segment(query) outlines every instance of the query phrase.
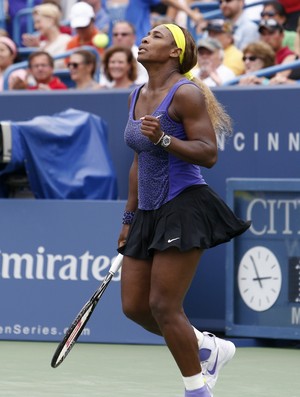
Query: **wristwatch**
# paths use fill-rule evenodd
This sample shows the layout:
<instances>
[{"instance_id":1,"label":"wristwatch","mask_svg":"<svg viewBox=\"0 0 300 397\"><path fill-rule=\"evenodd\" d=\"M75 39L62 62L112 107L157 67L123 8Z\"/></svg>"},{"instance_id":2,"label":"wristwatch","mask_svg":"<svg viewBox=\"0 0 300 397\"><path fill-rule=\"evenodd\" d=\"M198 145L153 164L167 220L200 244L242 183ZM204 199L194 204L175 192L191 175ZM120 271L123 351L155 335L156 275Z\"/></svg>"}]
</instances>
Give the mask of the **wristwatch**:
<instances>
[{"instance_id":1,"label":"wristwatch","mask_svg":"<svg viewBox=\"0 0 300 397\"><path fill-rule=\"evenodd\" d=\"M164 148L166 148L170 145L171 141L171 137L168 135L164 135L161 140L160 143L160 145Z\"/></svg>"}]
</instances>

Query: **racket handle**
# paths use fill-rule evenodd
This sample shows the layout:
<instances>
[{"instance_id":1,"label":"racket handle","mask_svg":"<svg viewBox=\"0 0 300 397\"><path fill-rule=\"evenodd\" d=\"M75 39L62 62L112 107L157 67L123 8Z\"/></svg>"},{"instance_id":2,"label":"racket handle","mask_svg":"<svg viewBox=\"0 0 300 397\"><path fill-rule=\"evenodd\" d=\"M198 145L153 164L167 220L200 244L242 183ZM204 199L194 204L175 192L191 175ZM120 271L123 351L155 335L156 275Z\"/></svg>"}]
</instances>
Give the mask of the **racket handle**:
<instances>
[{"instance_id":1,"label":"racket handle","mask_svg":"<svg viewBox=\"0 0 300 397\"><path fill-rule=\"evenodd\" d=\"M119 269L122 265L123 257L123 255L119 253L112 263L110 268L108 272L114 275Z\"/></svg>"}]
</instances>

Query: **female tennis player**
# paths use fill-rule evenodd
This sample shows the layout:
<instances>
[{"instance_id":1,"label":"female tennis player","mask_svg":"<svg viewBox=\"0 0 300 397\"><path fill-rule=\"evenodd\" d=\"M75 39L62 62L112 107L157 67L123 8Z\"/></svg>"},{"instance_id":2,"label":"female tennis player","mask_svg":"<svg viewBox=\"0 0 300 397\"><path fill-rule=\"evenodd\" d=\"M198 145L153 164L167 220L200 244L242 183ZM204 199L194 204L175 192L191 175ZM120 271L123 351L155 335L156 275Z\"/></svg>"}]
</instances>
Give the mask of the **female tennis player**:
<instances>
[{"instance_id":1,"label":"female tennis player","mask_svg":"<svg viewBox=\"0 0 300 397\"><path fill-rule=\"evenodd\" d=\"M149 82L133 91L130 98L129 117L125 132L125 141L135 152L129 176L129 194L123 218L123 224L118 243L120 252L124 254L121 285L123 310L126 316L152 333L162 335L182 374L186 397L210 397L220 369L234 356L235 347L231 342L220 339L209 333L201 333L192 327L183 310L183 301L191 283L204 250L225 242L247 230L250 224L237 218L229 208L206 184L199 166L209 168L217 162L217 135L230 133L231 129L230 119L209 89L200 82L193 81L189 72L197 63L196 45L188 31L173 24L166 24L153 28L139 46L138 59L148 71Z\"/></svg>"}]
</instances>

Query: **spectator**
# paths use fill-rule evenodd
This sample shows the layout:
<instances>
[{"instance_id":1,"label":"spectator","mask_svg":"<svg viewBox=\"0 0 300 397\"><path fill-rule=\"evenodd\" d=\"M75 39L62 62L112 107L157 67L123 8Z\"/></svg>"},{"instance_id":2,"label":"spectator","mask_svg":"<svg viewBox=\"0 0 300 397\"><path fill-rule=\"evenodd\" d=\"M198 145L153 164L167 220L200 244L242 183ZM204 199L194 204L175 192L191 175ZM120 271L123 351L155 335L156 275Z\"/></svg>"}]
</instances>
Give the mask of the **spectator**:
<instances>
[{"instance_id":1,"label":"spectator","mask_svg":"<svg viewBox=\"0 0 300 397\"><path fill-rule=\"evenodd\" d=\"M39 34L40 35L24 33L22 37L24 46L29 47L39 47L40 50L48 52L52 57L65 52L69 41L71 40L71 36L60 32L60 26L61 15L59 9L55 4L45 3L34 7L33 12L34 27ZM55 60L55 68L57 69L66 67L63 60Z\"/></svg>"},{"instance_id":2,"label":"spectator","mask_svg":"<svg viewBox=\"0 0 300 397\"><path fill-rule=\"evenodd\" d=\"M63 20L68 20L70 15L71 9L73 6L77 1L78 0L61 0L63 1L58 0L54 0L54 1L58 1L60 3L62 14Z\"/></svg>"},{"instance_id":3,"label":"spectator","mask_svg":"<svg viewBox=\"0 0 300 397\"><path fill-rule=\"evenodd\" d=\"M185 27L187 27L187 16L186 12L176 9L174 9L174 7L169 6L167 10L166 15L172 21L180 26ZM182 3L185 3L188 7L188 5L193 3L193 1L187 0L178 0Z\"/></svg>"},{"instance_id":4,"label":"spectator","mask_svg":"<svg viewBox=\"0 0 300 397\"><path fill-rule=\"evenodd\" d=\"M220 42L213 38L207 37L199 41L197 46L198 54L198 68L193 69L193 75L201 80L210 87L221 86L225 82L233 79L235 75L233 71L223 64L224 52L223 48Z\"/></svg>"},{"instance_id":5,"label":"spectator","mask_svg":"<svg viewBox=\"0 0 300 397\"><path fill-rule=\"evenodd\" d=\"M181 10L177 8L177 9L171 6L168 6L167 9L166 16L167 20L168 20L182 27L188 28L188 16L186 12ZM213 3L213 8L211 9L216 9L218 5L218 1L212 0L202 0L198 1L190 0L179 0L179 2L186 5L186 6L190 6L194 3ZM205 29L207 25L207 20L203 19L199 19L199 21L197 21L196 32L197 35L201 35ZM194 11L199 13L200 11L198 10L202 7L199 8L198 7L194 8ZM209 12L210 8L206 10ZM171 22L166 22L169 23Z\"/></svg>"},{"instance_id":6,"label":"spectator","mask_svg":"<svg viewBox=\"0 0 300 397\"><path fill-rule=\"evenodd\" d=\"M261 18L266 20L267 19L274 19L280 24L284 27L287 19L287 15L284 8L282 4L281 5L278 1L272 0L274 1L269 1L264 4L263 9L261 14ZM295 48L295 46L296 32L294 31L284 30L284 34L283 45L289 47L293 52Z\"/></svg>"},{"instance_id":7,"label":"spectator","mask_svg":"<svg viewBox=\"0 0 300 397\"><path fill-rule=\"evenodd\" d=\"M85 2L81 2L75 3L71 9L70 18L70 23L72 28L76 30L76 35L71 39L67 45L67 50L68 50L83 46L94 46L99 52L100 56L104 53L104 49L96 46L93 43L93 39L100 31L96 28L95 23L95 14L93 9L90 5Z\"/></svg>"},{"instance_id":8,"label":"spectator","mask_svg":"<svg viewBox=\"0 0 300 397\"><path fill-rule=\"evenodd\" d=\"M224 59L223 64L229 68L233 71L235 75L239 75L244 73L244 64L242 59L243 55L242 51L237 48L234 43L234 38L232 24L228 21L218 19L218 20L210 20L207 26L208 35L213 38L217 39L222 45L224 50Z\"/></svg>"},{"instance_id":9,"label":"spectator","mask_svg":"<svg viewBox=\"0 0 300 397\"><path fill-rule=\"evenodd\" d=\"M297 29L298 23L300 16L300 1L298 0L279 0L280 3L284 6L287 16L287 20L285 26L287 30L295 31Z\"/></svg>"},{"instance_id":10,"label":"spectator","mask_svg":"<svg viewBox=\"0 0 300 397\"><path fill-rule=\"evenodd\" d=\"M69 59L68 67L70 71L70 75L71 79L75 82L75 89L95 89L99 88L99 84L97 82L94 78L95 72L96 72L97 62L96 56L90 51L85 50L77 50L73 52Z\"/></svg>"},{"instance_id":11,"label":"spectator","mask_svg":"<svg viewBox=\"0 0 300 397\"><path fill-rule=\"evenodd\" d=\"M122 46L130 49L136 60L138 53L138 48L135 43L136 39L135 30L134 26L130 23L126 21L119 21L114 24L112 32L112 46ZM138 61L137 66L137 78L135 82L138 85L146 83L148 80L148 75L146 69ZM102 85L109 85L109 81L106 78L104 73L101 74L100 83Z\"/></svg>"},{"instance_id":12,"label":"spectator","mask_svg":"<svg viewBox=\"0 0 300 397\"><path fill-rule=\"evenodd\" d=\"M270 80L270 85L275 85L282 84L286 85L289 84L293 85L300 84L300 80L295 80L283 75L279 74L278 73L275 77Z\"/></svg>"},{"instance_id":13,"label":"spectator","mask_svg":"<svg viewBox=\"0 0 300 397\"><path fill-rule=\"evenodd\" d=\"M245 0L245 7L244 11L247 16L248 17L252 20L256 22L260 20L260 16L262 9L262 4L254 5L254 3L257 3L257 0Z\"/></svg>"},{"instance_id":14,"label":"spectator","mask_svg":"<svg viewBox=\"0 0 300 397\"><path fill-rule=\"evenodd\" d=\"M160 2L156 5L150 7L150 21L151 27L156 26L154 25L158 26L162 20L163 21L168 20L168 24L172 22L171 18L169 21L166 15L168 11L168 6ZM180 1L182 0L178 0Z\"/></svg>"},{"instance_id":15,"label":"spectator","mask_svg":"<svg viewBox=\"0 0 300 397\"><path fill-rule=\"evenodd\" d=\"M297 33L295 40L295 52L298 57L300 57L300 19L299 17L299 21L296 33Z\"/></svg>"},{"instance_id":16,"label":"spectator","mask_svg":"<svg viewBox=\"0 0 300 397\"><path fill-rule=\"evenodd\" d=\"M197 23L203 20L203 17L201 13L197 11L192 9L184 3L179 0L129 0L128 5L126 12L125 19L130 22L135 26L136 34L136 44L139 45L143 37L147 35L151 28L151 6L154 6L160 3L162 3L168 6L172 6L179 10L185 11L187 15Z\"/></svg>"},{"instance_id":17,"label":"spectator","mask_svg":"<svg viewBox=\"0 0 300 397\"><path fill-rule=\"evenodd\" d=\"M104 73L108 81L112 83L112 85L106 86L102 86L102 88L132 88L136 87L135 81L137 76L137 62L129 48L120 46L112 46L106 50L103 59Z\"/></svg>"},{"instance_id":18,"label":"spectator","mask_svg":"<svg viewBox=\"0 0 300 397\"><path fill-rule=\"evenodd\" d=\"M82 0L85 2L90 5L93 9L95 14L95 25L101 32L108 33L109 29L110 19L108 14L102 6L102 1L100 0Z\"/></svg>"},{"instance_id":19,"label":"spectator","mask_svg":"<svg viewBox=\"0 0 300 397\"><path fill-rule=\"evenodd\" d=\"M61 33L65 33L71 35L72 35L72 30L71 28L65 19L66 19L63 14L63 10L62 5L60 0L42 0L41 4L51 4L55 5L58 9L61 15L61 19L62 19L61 23L59 27Z\"/></svg>"},{"instance_id":20,"label":"spectator","mask_svg":"<svg viewBox=\"0 0 300 397\"><path fill-rule=\"evenodd\" d=\"M3 77L5 72L15 61L17 57L17 48L15 43L8 37L0 36L0 91L3 91ZM8 84L10 89L12 88L12 83L14 78L18 77L24 79L26 75L26 70L22 69L18 69L13 72L10 75Z\"/></svg>"},{"instance_id":21,"label":"spectator","mask_svg":"<svg viewBox=\"0 0 300 397\"><path fill-rule=\"evenodd\" d=\"M9 36L8 32L4 29L0 28L0 37L9 37Z\"/></svg>"},{"instance_id":22,"label":"spectator","mask_svg":"<svg viewBox=\"0 0 300 397\"><path fill-rule=\"evenodd\" d=\"M48 52L44 51L37 51L30 54L28 60L28 67L29 75L25 81L19 78L15 78L13 84L12 89L18 89L41 90L45 91L61 89L66 89L67 87L59 78L53 75L54 69L54 60Z\"/></svg>"},{"instance_id":23,"label":"spectator","mask_svg":"<svg viewBox=\"0 0 300 397\"><path fill-rule=\"evenodd\" d=\"M257 24L249 18L246 14L243 9L244 5L244 0L220 0L220 8L224 18L230 21L233 27L234 35L234 40L235 46L242 50L248 43L253 42L259 40L259 36L257 30Z\"/></svg>"},{"instance_id":24,"label":"spectator","mask_svg":"<svg viewBox=\"0 0 300 397\"><path fill-rule=\"evenodd\" d=\"M110 21L110 25L113 26L116 22L121 20L125 20L125 13L127 8L128 2L128 0L102 0L102 7L105 9L109 16Z\"/></svg>"},{"instance_id":25,"label":"spectator","mask_svg":"<svg viewBox=\"0 0 300 397\"><path fill-rule=\"evenodd\" d=\"M266 43L261 41L248 44L244 49L243 52L244 55L243 58L245 65L245 74L250 74L259 70L269 67L274 66L275 62L275 54L272 48ZM269 79L265 77L258 77L254 75L250 75L242 78L239 83L241 85L264 85L269 84Z\"/></svg>"},{"instance_id":26,"label":"spectator","mask_svg":"<svg viewBox=\"0 0 300 397\"><path fill-rule=\"evenodd\" d=\"M28 0L9 0L8 3L8 9L7 30L8 32L10 37L13 37L13 22L18 12L23 9L27 7ZM26 33L27 29L27 19L27 17L20 18L20 26L19 26L21 34ZM37 5L41 3L41 0L32 0L33 6Z\"/></svg>"},{"instance_id":27,"label":"spectator","mask_svg":"<svg viewBox=\"0 0 300 397\"><path fill-rule=\"evenodd\" d=\"M271 46L275 53L275 64L287 64L295 61L297 57L295 53L288 48L283 46L283 42L284 32L283 26L278 23L275 19L267 19L260 22L259 28L259 32L261 36L261 40L267 43ZM294 79L299 79L297 71L286 70L278 73L275 77L280 75Z\"/></svg>"}]
</instances>

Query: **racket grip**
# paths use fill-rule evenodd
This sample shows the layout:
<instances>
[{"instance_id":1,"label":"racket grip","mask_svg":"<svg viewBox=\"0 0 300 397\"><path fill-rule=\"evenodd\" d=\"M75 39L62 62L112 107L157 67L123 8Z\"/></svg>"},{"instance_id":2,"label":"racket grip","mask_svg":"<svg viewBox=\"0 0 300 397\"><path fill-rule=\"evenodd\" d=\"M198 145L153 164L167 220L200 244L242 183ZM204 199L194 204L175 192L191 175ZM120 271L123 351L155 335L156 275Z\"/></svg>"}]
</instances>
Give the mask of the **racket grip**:
<instances>
[{"instance_id":1,"label":"racket grip","mask_svg":"<svg viewBox=\"0 0 300 397\"><path fill-rule=\"evenodd\" d=\"M123 255L119 253L114 260L111 265L110 270L109 268L109 273L113 274L114 275L119 269L122 265L123 257Z\"/></svg>"}]
</instances>

